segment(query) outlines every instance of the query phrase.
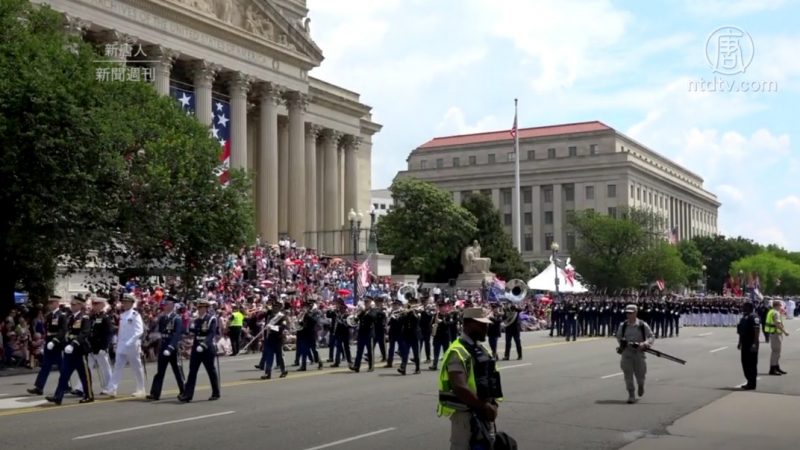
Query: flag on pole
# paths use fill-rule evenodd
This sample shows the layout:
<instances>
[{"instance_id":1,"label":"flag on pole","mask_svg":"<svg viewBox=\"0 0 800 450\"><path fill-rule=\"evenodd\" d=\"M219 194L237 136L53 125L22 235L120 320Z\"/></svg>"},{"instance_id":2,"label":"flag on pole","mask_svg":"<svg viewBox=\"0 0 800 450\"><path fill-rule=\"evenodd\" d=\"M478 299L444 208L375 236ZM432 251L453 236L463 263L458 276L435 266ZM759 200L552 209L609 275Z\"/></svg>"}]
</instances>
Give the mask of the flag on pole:
<instances>
[{"instance_id":1,"label":"flag on pole","mask_svg":"<svg viewBox=\"0 0 800 450\"><path fill-rule=\"evenodd\" d=\"M212 136L219 141L221 146L220 161L220 165L214 170L222 184L227 186L229 182L229 174L231 150L230 135L231 122L230 105L228 102L220 100L214 100L212 105L213 115L211 131Z\"/></svg>"},{"instance_id":2,"label":"flag on pole","mask_svg":"<svg viewBox=\"0 0 800 450\"><path fill-rule=\"evenodd\" d=\"M665 283L663 279L657 279L656 282L656 286L658 287L659 291L663 291L665 287Z\"/></svg>"},{"instance_id":3,"label":"flag on pole","mask_svg":"<svg viewBox=\"0 0 800 450\"><path fill-rule=\"evenodd\" d=\"M513 125L511 131L510 129L510 134L512 138L516 139L517 135L517 131L518 125L517 121L518 119L516 110L515 113Z\"/></svg>"},{"instance_id":4,"label":"flag on pole","mask_svg":"<svg viewBox=\"0 0 800 450\"><path fill-rule=\"evenodd\" d=\"M514 101L515 105L515 112L513 125L510 133L514 140L515 183L514 194L513 193L514 201L512 209L512 215L514 219L512 230L513 232L513 242L515 247L518 252L522 253L521 222L521 215L520 168L519 142L518 127L518 101L515 97Z\"/></svg>"}]
</instances>

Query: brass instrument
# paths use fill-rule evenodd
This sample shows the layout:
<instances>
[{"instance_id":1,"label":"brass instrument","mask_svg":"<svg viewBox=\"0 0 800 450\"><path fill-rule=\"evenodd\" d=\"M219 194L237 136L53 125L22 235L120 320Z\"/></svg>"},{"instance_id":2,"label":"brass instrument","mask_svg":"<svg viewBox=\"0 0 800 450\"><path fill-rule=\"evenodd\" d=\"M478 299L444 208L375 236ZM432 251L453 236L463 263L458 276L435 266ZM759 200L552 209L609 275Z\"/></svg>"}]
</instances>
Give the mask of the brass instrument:
<instances>
[{"instance_id":1,"label":"brass instrument","mask_svg":"<svg viewBox=\"0 0 800 450\"><path fill-rule=\"evenodd\" d=\"M501 326L504 330L506 328L515 322L519 314L519 313L516 309L509 311L511 312L510 316L503 321L501 325Z\"/></svg>"},{"instance_id":2,"label":"brass instrument","mask_svg":"<svg viewBox=\"0 0 800 450\"><path fill-rule=\"evenodd\" d=\"M439 317L440 315L438 310L434 316L431 331L431 336L436 336L436 334L438 327L439 323L443 321Z\"/></svg>"},{"instance_id":3,"label":"brass instrument","mask_svg":"<svg viewBox=\"0 0 800 450\"><path fill-rule=\"evenodd\" d=\"M296 317L297 323L296 327L296 331L302 331L304 327L304 319L306 312L305 310L302 310L300 314Z\"/></svg>"},{"instance_id":4,"label":"brass instrument","mask_svg":"<svg viewBox=\"0 0 800 450\"><path fill-rule=\"evenodd\" d=\"M345 321L348 327L353 328L357 328L358 326L358 318L357 314L349 314L345 319Z\"/></svg>"},{"instance_id":5,"label":"brass instrument","mask_svg":"<svg viewBox=\"0 0 800 450\"><path fill-rule=\"evenodd\" d=\"M506 298L514 303L518 303L523 301L527 295L528 291L528 288L524 281L519 279L513 279L506 283Z\"/></svg>"},{"instance_id":6,"label":"brass instrument","mask_svg":"<svg viewBox=\"0 0 800 450\"><path fill-rule=\"evenodd\" d=\"M397 293L397 299L405 305L409 300L409 296L416 298L418 294L417 287L409 284L405 284L400 287Z\"/></svg>"}]
</instances>

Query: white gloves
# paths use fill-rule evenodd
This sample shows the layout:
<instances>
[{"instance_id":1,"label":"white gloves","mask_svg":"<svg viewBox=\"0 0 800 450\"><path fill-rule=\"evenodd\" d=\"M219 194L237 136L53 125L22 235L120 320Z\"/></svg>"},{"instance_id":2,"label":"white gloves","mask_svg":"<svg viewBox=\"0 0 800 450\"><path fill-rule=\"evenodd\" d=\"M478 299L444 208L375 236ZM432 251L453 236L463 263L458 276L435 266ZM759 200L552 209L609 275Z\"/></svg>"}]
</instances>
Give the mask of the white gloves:
<instances>
[{"instance_id":1,"label":"white gloves","mask_svg":"<svg viewBox=\"0 0 800 450\"><path fill-rule=\"evenodd\" d=\"M276 325L269 325L268 328L273 331L279 331L279 327Z\"/></svg>"},{"instance_id":2,"label":"white gloves","mask_svg":"<svg viewBox=\"0 0 800 450\"><path fill-rule=\"evenodd\" d=\"M55 346L54 342L50 341L52 342L48 342L46 346L47 350L53 350Z\"/></svg>"},{"instance_id":3,"label":"white gloves","mask_svg":"<svg viewBox=\"0 0 800 450\"><path fill-rule=\"evenodd\" d=\"M170 351L168 350L164 350L163 352L163 356L168 357L171 355Z\"/></svg>"},{"instance_id":4,"label":"white gloves","mask_svg":"<svg viewBox=\"0 0 800 450\"><path fill-rule=\"evenodd\" d=\"M68 345L64 348L64 352L67 354L72 354L74 349L72 345Z\"/></svg>"},{"instance_id":5,"label":"white gloves","mask_svg":"<svg viewBox=\"0 0 800 450\"><path fill-rule=\"evenodd\" d=\"M202 345L198 345L196 348L196 350L198 353L202 353L204 351L204 347Z\"/></svg>"}]
</instances>

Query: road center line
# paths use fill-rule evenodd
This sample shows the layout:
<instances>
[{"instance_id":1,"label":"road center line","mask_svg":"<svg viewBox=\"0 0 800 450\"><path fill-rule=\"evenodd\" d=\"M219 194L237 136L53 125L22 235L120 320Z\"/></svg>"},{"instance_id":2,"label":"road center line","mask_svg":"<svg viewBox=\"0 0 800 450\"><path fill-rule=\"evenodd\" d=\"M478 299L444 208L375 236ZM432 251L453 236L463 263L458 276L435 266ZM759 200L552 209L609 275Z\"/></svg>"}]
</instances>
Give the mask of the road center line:
<instances>
[{"instance_id":1,"label":"road center line","mask_svg":"<svg viewBox=\"0 0 800 450\"><path fill-rule=\"evenodd\" d=\"M713 353L718 352L724 350L728 348L728 346L724 346L722 347L711 350L710 349L710 353Z\"/></svg>"},{"instance_id":2,"label":"road center line","mask_svg":"<svg viewBox=\"0 0 800 450\"><path fill-rule=\"evenodd\" d=\"M502 370L516 368L530 366L533 364L531 363L522 363L524 364L520 364L505 366L501 366L496 370Z\"/></svg>"},{"instance_id":3,"label":"road center line","mask_svg":"<svg viewBox=\"0 0 800 450\"><path fill-rule=\"evenodd\" d=\"M619 372L617 373L616 373L608 375L601 377L601 379L606 379L618 376L623 375L623 372Z\"/></svg>"},{"instance_id":4,"label":"road center line","mask_svg":"<svg viewBox=\"0 0 800 450\"><path fill-rule=\"evenodd\" d=\"M179 423L199 420L231 414L235 413L235 411L227 411L219 413L211 414L182 419L175 420L152 424L133 427L86 435L76 437L72 440L80 440L87 439L109 435L144 429Z\"/></svg>"},{"instance_id":5,"label":"road center line","mask_svg":"<svg viewBox=\"0 0 800 450\"><path fill-rule=\"evenodd\" d=\"M705 332L707 333L703 333L696 335L699 337L704 337L709 336L713 334L713 332Z\"/></svg>"},{"instance_id":6,"label":"road center line","mask_svg":"<svg viewBox=\"0 0 800 450\"><path fill-rule=\"evenodd\" d=\"M799 328L795 330L795 334L796 333L800 332L800 328Z\"/></svg>"},{"instance_id":7,"label":"road center line","mask_svg":"<svg viewBox=\"0 0 800 450\"><path fill-rule=\"evenodd\" d=\"M363 434L355 436L332 442L318 446L312 447L304 450L318 450L331 447L350 442L372 436L384 433L395 430L397 428L392 427Z\"/></svg>"}]
</instances>

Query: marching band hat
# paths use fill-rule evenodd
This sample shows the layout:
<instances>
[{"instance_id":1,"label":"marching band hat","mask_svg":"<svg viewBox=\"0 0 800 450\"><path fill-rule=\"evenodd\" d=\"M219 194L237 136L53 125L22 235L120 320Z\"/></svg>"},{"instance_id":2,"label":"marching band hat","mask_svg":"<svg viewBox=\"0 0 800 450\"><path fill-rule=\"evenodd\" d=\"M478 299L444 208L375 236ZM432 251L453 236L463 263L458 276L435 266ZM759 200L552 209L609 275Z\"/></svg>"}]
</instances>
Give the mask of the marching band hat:
<instances>
[{"instance_id":1,"label":"marching band hat","mask_svg":"<svg viewBox=\"0 0 800 450\"><path fill-rule=\"evenodd\" d=\"M482 323L487 324L491 324L491 320L485 316L486 314L483 308L465 308L462 315L463 319L470 319Z\"/></svg>"},{"instance_id":2,"label":"marching band hat","mask_svg":"<svg viewBox=\"0 0 800 450\"><path fill-rule=\"evenodd\" d=\"M92 302L94 304L105 304L109 301L106 298L97 296L99 297L93 297Z\"/></svg>"},{"instance_id":3,"label":"marching band hat","mask_svg":"<svg viewBox=\"0 0 800 450\"><path fill-rule=\"evenodd\" d=\"M136 302L136 298L133 295L129 294L124 294L121 300L123 302L130 302L134 303Z\"/></svg>"},{"instance_id":4,"label":"marching band hat","mask_svg":"<svg viewBox=\"0 0 800 450\"><path fill-rule=\"evenodd\" d=\"M208 299L206 298L199 298L196 303L198 307L202 307L201 306L205 307L209 307L210 305L210 303Z\"/></svg>"},{"instance_id":5,"label":"marching band hat","mask_svg":"<svg viewBox=\"0 0 800 450\"><path fill-rule=\"evenodd\" d=\"M85 304L86 300L82 294L77 294L72 297L71 303L76 303Z\"/></svg>"},{"instance_id":6,"label":"marching band hat","mask_svg":"<svg viewBox=\"0 0 800 450\"><path fill-rule=\"evenodd\" d=\"M48 300L48 302L60 302L62 299L62 297L57 295L51 295Z\"/></svg>"},{"instance_id":7,"label":"marching band hat","mask_svg":"<svg viewBox=\"0 0 800 450\"><path fill-rule=\"evenodd\" d=\"M634 313L638 311L638 307L637 306L633 304L630 304L626 306L625 311L626 313L630 312L634 312Z\"/></svg>"}]
</instances>

